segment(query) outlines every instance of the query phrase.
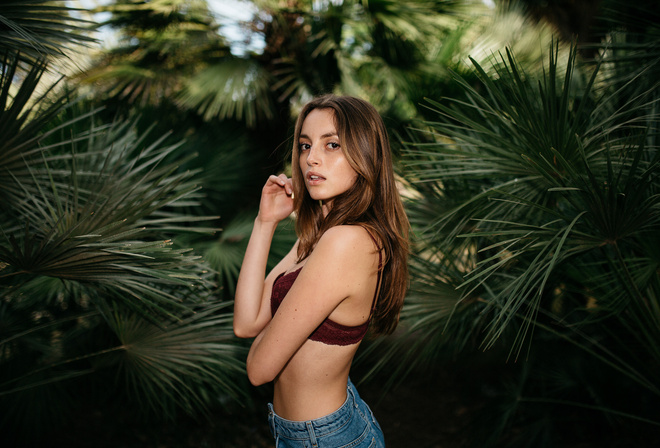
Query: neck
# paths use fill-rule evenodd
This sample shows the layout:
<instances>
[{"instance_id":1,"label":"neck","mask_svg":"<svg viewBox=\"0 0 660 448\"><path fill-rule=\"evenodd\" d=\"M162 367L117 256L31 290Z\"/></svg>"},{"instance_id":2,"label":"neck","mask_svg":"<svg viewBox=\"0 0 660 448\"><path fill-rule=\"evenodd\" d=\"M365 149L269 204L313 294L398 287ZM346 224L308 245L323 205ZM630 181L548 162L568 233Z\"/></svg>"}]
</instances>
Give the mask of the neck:
<instances>
[{"instance_id":1,"label":"neck","mask_svg":"<svg viewBox=\"0 0 660 448\"><path fill-rule=\"evenodd\" d=\"M324 219L327 216L330 210L331 205L331 201L325 201L319 200L319 204L321 207Z\"/></svg>"}]
</instances>

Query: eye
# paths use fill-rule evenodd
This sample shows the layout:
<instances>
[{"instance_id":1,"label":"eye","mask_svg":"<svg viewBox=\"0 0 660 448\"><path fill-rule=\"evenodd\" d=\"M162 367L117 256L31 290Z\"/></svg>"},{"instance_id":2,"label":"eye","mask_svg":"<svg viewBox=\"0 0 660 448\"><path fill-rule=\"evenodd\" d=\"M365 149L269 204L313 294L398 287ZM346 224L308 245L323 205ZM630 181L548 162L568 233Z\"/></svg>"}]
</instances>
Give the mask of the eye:
<instances>
[{"instance_id":1,"label":"eye","mask_svg":"<svg viewBox=\"0 0 660 448\"><path fill-rule=\"evenodd\" d=\"M327 144L328 148L332 150L337 150L341 148L340 144L336 142L331 142Z\"/></svg>"},{"instance_id":2,"label":"eye","mask_svg":"<svg viewBox=\"0 0 660 448\"><path fill-rule=\"evenodd\" d=\"M300 143L299 146L300 151L306 151L310 149L311 147L311 145L307 143Z\"/></svg>"}]
</instances>

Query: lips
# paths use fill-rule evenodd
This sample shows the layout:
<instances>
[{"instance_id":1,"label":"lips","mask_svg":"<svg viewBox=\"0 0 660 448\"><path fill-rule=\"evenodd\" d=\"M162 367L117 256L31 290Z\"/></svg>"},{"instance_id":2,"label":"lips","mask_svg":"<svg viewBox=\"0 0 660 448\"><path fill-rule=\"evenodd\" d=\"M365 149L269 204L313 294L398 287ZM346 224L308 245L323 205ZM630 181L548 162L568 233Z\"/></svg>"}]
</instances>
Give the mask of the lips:
<instances>
[{"instance_id":1,"label":"lips","mask_svg":"<svg viewBox=\"0 0 660 448\"><path fill-rule=\"evenodd\" d=\"M308 184L311 185L316 185L326 180L324 177L319 174L315 172L308 172L305 177Z\"/></svg>"}]
</instances>

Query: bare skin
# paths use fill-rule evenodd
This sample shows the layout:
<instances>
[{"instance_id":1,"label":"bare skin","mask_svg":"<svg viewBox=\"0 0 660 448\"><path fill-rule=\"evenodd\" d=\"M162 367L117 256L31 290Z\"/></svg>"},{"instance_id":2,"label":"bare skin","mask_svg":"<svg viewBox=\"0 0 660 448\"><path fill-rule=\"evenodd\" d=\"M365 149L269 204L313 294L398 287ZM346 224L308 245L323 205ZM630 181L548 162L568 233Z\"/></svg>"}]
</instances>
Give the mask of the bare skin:
<instances>
[{"instance_id":1,"label":"bare skin","mask_svg":"<svg viewBox=\"0 0 660 448\"><path fill-rule=\"evenodd\" d=\"M338 409L346 399L346 385L352 360L360 343L347 346L328 345L307 338L326 318L347 326L360 325L368 320L377 283L378 252L368 232L360 226L339 226L329 229L320 239L309 257L297 263L297 243L275 268L264 279L268 252L277 223L293 211L291 180L284 175L270 177L263 188L260 208L246 252L236 290L234 330L238 337L255 337L247 359L248 378L257 386L274 380L273 406L276 413L286 419L298 421L315 419L331 413ZM331 115L325 110L314 110L306 117L301 134L301 152L299 165L303 174L314 173L313 177L306 176L306 186L313 199L322 200L325 214L332 205L332 199L352 185L357 175L347 164L339 144ZM271 317L270 298L274 280L280 273L293 271L301 267L301 271L275 315Z\"/></svg>"}]
</instances>

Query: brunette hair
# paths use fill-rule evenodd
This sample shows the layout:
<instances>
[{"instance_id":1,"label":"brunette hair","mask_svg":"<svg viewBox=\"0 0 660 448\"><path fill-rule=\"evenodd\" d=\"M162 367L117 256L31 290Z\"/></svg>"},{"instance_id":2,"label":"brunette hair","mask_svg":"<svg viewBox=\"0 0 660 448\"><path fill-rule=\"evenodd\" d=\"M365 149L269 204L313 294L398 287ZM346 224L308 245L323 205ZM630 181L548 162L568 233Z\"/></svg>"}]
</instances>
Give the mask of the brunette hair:
<instances>
[{"instance_id":1,"label":"brunette hair","mask_svg":"<svg viewBox=\"0 0 660 448\"><path fill-rule=\"evenodd\" d=\"M329 228L339 225L361 225L374 237L384 253L381 282L372 317L372 327L375 334L390 334L398 324L399 315L408 286L408 235L409 223L396 187L388 135L381 116L371 104L361 99L348 96L324 95L314 99L304 106L298 117L295 129L292 159L292 176L294 192L294 208L297 212L296 231L300 241L297 254L299 261L309 256L321 236ZM354 185L345 192L334 198L328 214L325 218L318 201L313 200L307 191L299 164L299 139L303 123L308 114L315 109L329 109L333 111L335 123L342 151L350 165L358 175Z\"/></svg>"}]
</instances>

